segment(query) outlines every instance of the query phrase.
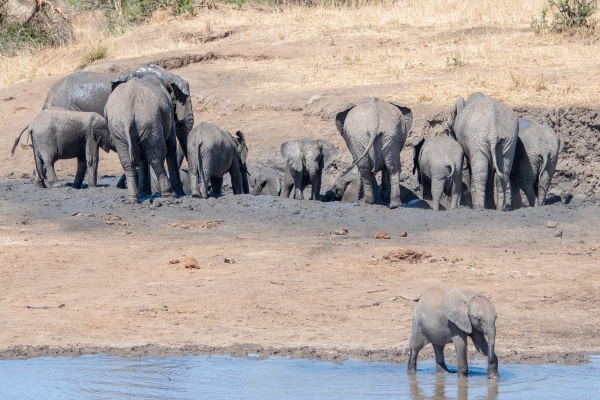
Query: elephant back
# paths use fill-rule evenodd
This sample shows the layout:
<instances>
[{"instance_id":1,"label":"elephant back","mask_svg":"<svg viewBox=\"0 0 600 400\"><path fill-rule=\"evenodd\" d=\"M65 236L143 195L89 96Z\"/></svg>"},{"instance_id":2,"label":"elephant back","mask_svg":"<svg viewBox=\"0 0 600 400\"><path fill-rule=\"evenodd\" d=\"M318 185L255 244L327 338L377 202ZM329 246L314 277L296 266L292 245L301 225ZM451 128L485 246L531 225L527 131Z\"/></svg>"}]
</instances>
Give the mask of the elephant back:
<instances>
[{"instance_id":1,"label":"elephant back","mask_svg":"<svg viewBox=\"0 0 600 400\"><path fill-rule=\"evenodd\" d=\"M72 111L95 112L103 116L105 106L111 93L111 76L89 71L81 71L69 75L56 82L51 88L47 95L42 109L57 107Z\"/></svg>"}]
</instances>

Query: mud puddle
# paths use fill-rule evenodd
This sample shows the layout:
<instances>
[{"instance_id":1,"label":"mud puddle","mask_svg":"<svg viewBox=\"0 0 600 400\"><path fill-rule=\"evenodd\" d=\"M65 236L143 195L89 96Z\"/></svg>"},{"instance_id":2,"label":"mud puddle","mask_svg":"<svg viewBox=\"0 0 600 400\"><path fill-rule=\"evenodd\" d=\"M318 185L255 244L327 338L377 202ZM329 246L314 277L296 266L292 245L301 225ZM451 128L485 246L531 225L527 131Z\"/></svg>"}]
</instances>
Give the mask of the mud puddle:
<instances>
[{"instance_id":1,"label":"mud puddle","mask_svg":"<svg viewBox=\"0 0 600 400\"><path fill-rule=\"evenodd\" d=\"M436 375L433 359L419 363L417 375L406 374L406 365L381 362L370 363L351 359L341 363L324 362L276 357L263 359L258 355L240 358L230 356L126 357L99 355L89 355L76 358L66 357L47 357L24 360L0 360L0 396L4 398L128 398L133 397L146 399L161 398L191 399L196 398L244 399L284 398L289 399L318 398L322 399L371 398L450 399L583 398L600 391L600 383L597 378L600 367L600 356L594 356L588 364L573 366L544 364L540 365L501 364L499 380L488 380L485 376L485 362L471 363L469 379L458 379L455 374Z\"/></svg>"}]
</instances>

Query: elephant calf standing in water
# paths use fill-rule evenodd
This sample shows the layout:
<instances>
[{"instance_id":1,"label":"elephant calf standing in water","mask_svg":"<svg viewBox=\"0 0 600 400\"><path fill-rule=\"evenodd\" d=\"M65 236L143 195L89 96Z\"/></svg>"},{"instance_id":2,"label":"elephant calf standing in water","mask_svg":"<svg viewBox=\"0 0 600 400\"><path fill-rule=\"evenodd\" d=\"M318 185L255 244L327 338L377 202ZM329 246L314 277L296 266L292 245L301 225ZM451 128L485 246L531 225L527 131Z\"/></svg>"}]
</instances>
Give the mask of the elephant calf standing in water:
<instances>
[{"instance_id":1,"label":"elephant calf standing in water","mask_svg":"<svg viewBox=\"0 0 600 400\"><path fill-rule=\"evenodd\" d=\"M208 180L210 180L213 195L220 195L223 181L223 174L230 173L232 189L234 194L249 194L248 173L246 163L248 151L244 135L241 131L237 131L235 137L228 132L223 131L214 125L206 122L202 122L192 130L188 138L188 164L192 197L208 198ZM198 187L198 175L201 179L200 191Z\"/></svg>"},{"instance_id":2,"label":"elephant calf standing in water","mask_svg":"<svg viewBox=\"0 0 600 400\"><path fill-rule=\"evenodd\" d=\"M288 198L293 186L294 192L293 198L297 200L303 200L303 191L310 183L311 187L311 195L310 200L319 200L322 177L323 170L328 167L338 155L339 153L335 146L327 141L304 138L301 140L291 140L286 142L281 145L281 154L286 164L285 174L283 188L281 195L283 197Z\"/></svg>"},{"instance_id":3,"label":"elephant calf standing in water","mask_svg":"<svg viewBox=\"0 0 600 400\"><path fill-rule=\"evenodd\" d=\"M54 164L58 159L66 159L77 158L77 170L73 185L75 189L80 189L89 166L88 186L95 187L97 183L97 172L99 157L99 146L108 153L111 148L111 139L107 124L102 116L93 112L78 112L57 108L50 108L40 112L19 135L16 139L11 154L13 154L24 131L32 138L36 172L36 186L41 187L46 187L43 180L45 170L49 188L62 186L55 173Z\"/></svg>"},{"instance_id":4,"label":"elephant calf standing in water","mask_svg":"<svg viewBox=\"0 0 600 400\"><path fill-rule=\"evenodd\" d=\"M511 195L513 208L518 208L522 206L521 190L525 193L528 206L539 206L544 205L547 193L558 162L558 155L560 148L560 140L554 130L545 123L538 123L520 118L518 138L511 175Z\"/></svg>"},{"instance_id":5,"label":"elephant calf standing in water","mask_svg":"<svg viewBox=\"0 0 600 400\"><path fill-rule=\"evenodd\" d=\"M416 368L418 353L428 342L433 345L436 361L436 372L449 372L444 359L444 348L446 344L453 342L457 353L458 377L466 377L468 373L467 352L467 336L471 337L476 349L488 358L487 378L498 378L498 360L494 351L496 334L495 322L497 317L493 304L485 297L478 293L474 293L460 289L453 289L449 291L438 287L434 287L427 290L419 299L413 315L412 326L412 332L409 345L410 354L408 364L408 372L415 372ZM488 337L487 342L484 335Z\"/></svg>"},{"instance_id":6,"label":"elephant calf standing in water","mask_svg":"<svg viewBox=\"0 0 600 400\"><path fill-rule=\"evenodd\" d=\"M450 209L454 209L459 205L462 183L463 151L461 145L454 140L448 137L435 137L427 138L419 137L413 145L414 155L414 160L413 175L416 171L422 190L422 199L431 199L433 202L433 210L439 211L440 207L440 201L444 193L451 198L450 203Z\"/></svg>"}]
</instances>

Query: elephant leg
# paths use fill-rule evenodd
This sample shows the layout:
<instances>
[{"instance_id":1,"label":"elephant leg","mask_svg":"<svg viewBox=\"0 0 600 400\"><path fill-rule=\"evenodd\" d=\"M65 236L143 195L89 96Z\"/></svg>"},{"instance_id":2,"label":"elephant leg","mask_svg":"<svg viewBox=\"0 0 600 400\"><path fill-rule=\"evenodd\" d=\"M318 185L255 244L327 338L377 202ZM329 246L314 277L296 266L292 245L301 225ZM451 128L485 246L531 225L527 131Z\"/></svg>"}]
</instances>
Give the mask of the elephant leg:
<instances>
[{"instance_id":1,"label":"elephant leg","mask_svg":"<svg viewBox=\"0 0 600 400\"><path fill-rule=\"evenodd\" d=\"M456 335L451 338L455 347L457 356L458 377L467 377L468 373L467 350L467 343L465 335Z\"/></svg>"},{"instance_id":2,"label":"elephant leg","mask_svg":"<svg viewBox=\"0 0 600 400\"><path fill-rule=\"evenodd\" d=\"M477 159L472 158L471 173L471 189L473 204L475 208L484 209L486 205L486 186L488 186L488 180L489 170L487 160L483 155Z\"/></svg>"},{"instance_id":3,"label":"elephant leg","mask_svg":"<svg viewBox=\"0 0 600 400\"><path fill-rule=\"evenodd\" d=\"M436 362L436 372L440 373L445 372L449 372L447 367L445 363L444 354L444 349L445 345L441 345L433 344Z\"/></svg>"},{"instance_id":4,"label":"elephant leg","mask_svg":"<svg viewBox=\"0 0 600 400\"><path fill-rule=\"evenodd\" d=\"M231 179L232 190L234 195L244 194L243 179L242 174L238 160L234 160L228 172L229 172ZM221 185L222 183L222 176L221 178ZM213 192L214 194L214 187ZM220 185L219 188L220 189Z\"/></svg>"},{"instance_id":5,"label":"elephant leg","mask_svg":"<svg viewBox=\"0 0 600 400\"><path fill-rule=\"evenodd\" d=\"M170 134L166 141L166 160L169 173L168 176L171 186L177 197L185 196L180 178L179 171L179 165L177 157L177 138L176 138L174 126Z\"/></svg>"},{"instance_id":6,"label":"elephant leg","mask_svg":"<svg viewBox=\"0 0 600 400\"><path fill-rule=\"evenodd\" d=\"M422 334L420 330L416 331L413 328L413 333L410 340L410 347L409 345L410 351L409 358L407 368L408 372L416 372L418 354L421 350L428 342L424 335Z\"/></svg>"},{"instance_id":7,"label":"elephant leg","mask_svg":"<svg viewBox=\"0 0 600 400\"><path fill-rule=\"evenodd\" d=\"M380 193L382 202L388 204L390 203L390 191L391 187L390 182L390 175L388 170L384 169L382 172L381 187ZM377 198L376 201L377 203Z\"/></svg>"},{"instance_id":8,"label":"elephant leg","mask_svg":"<svg viewBox=\"0 0 600 400\"><path fill-rule=\"evenodd\" d=\"M149 167L149 163L144 160L140 161L137 169L138 171L138 190L140 195L148 196L152 194L151 183L151 179Z\"/></svg>"},{"instance_id":9,"label":"elephant leg","mask_svg":"<svg viewBox=\"0 0 600 400\"><path fill-rule=\"evenodd\" d=\"M95 151L95 162L91 164L87 170L88 176L87 180L88 184L88 187L96 187L97 185L98 168L99 160L99 152L100 148L98 146Z\"/></svg>"},{"instance_id":10,"label":"elephant leg","mask_svg":"<svg viewBox=\"0 0 600 400\"><path fill-rule=\"evenodd\" d=\"M212 177L210 178L211 186L211 191L214 196L218 197L221 195L222 191L223 177ZM235 189L233 194L241 194L239 193L235 193Z\"/></svg>"},{"instance_id":11,"label":"elephant leg","mask_svg":"<svg viewBox=\"0 0 600 400\"><path fill-rule=\"evenodd\" d=\"M188 167L190 183L191 193L192 197L198 198L201 197L198 185L198 179L200 172L199 157L199 150L198 146L194 146L189 149L188 154Z\"/></svg>"},{"instance_id":12,"label":"elephant leg","mask_svg":"<svg viewBox=\"0 0 600 400\"><path fill-rule=\"evenodd\" d=\"M508 176L503 174L503 177L499 177L496 173L495 175L496 185L496 209L500 211L506 211L506 192L508 184Z\"/></svg>"},{"instance_id":13,"label":"elephant leg","mask_svg":"<svg viewBox=\"0 0 600 400\"><path fill-rule=\"evenodd\" d=\"M81 157L77 157L77 169L74 180L73 187L73 188L78 189L80 189L86 174L87 166L86 160L84 156L79 156Z\"/></svg>"},{"instance_id":14,"label":"elephant leg","mask_svg":"<svg viewBox=\"0 0 600 400\"><path fill-rule=\"evenodd\" d=\"M53 162L48 160L44 160L43 164L45 164L48 183L48 187L53 188L58 188L63 186L63 185L58 179L55 171L54 164Z\"/></svg>"},{"instance_id":15,"label":"elephant leg","mask_svg":"<svg viewBox=\"0 0 600 400\"><path fill-rule=\"evenodd\" d=\"M460 199L462 190L462 174L460 170L457 170L452 177L451 199L450 204L450 209L456 209L460 203Z\"/></svg>"},{"instance_id":16,"label":"elephant leg","mask_svg":"<svg viewBox=\"0 0 600 400\"><path fill-rule=\"evenodd\" d=\"M129 156L129 151L125 148L120 146L116 149L122 166L124 170L127 184L128 197L130 202L135 203L139 202L138 197L138 186L134 168L132 161Z\"/></svg>"},{"instance_id":17,"label":"elephant leg","mask_svg":"<svg viewBox=\"0 0 600 400\"><path fill-rule=\"evenodd\" d=\"M432 177L431 182L431 193L433 206L432 209L436 211L440 211L440 202L444 191L445 179L441 179L438 177Z\"/></svg>"},{"instance_id":18,"label":"elephant leg","mask_svg":"<svg viewBox=\"0 0 600 400\"><path fill-rule=\"evenodd\" d=\"M551 180L549 172L546 170L542 172L539 178L538 187L537 185L538 190L537 195L537 201L536 206L544 206L548 190L550 186L550 182Z\"/></svg>"},{"instance_id":19,"label":"elephant leg","mask_svg":"<svg viewBox=\"0 0 600 400\"><path fill-rule=\"evenodd\" d=\"M363 199L366 204L373 204L375 200L374 192L373 188L374 184L374 177L369 168L364 168L360 167L359 171L363 188Z\"/></svg>"},{"instance_id":20,"label":"elephant leg","mask_svg":"<svg viewBox=\"0 0 600 400\"><path fill-rule=\"evenodd\" d=\"M310 200L319 200L321 184L322 176L322 171L320 170L316 172L312 178L311 185L311 195Z\"/></svg>"},{"instance_id":21,"label":"elephant leg","mask_svg":"<svg viewBox=\"0 0 600 400\"><path fill-rule=\"evenodd\" d=\"M523 206L519 186L517 182L516 175L511 173L510 178L510 184L511 202L510 202L513 209L517 209L522 207ZM517 173L518 175L518 170Z\"/></svg>"},{"instance_id":22,"label":"elephant leg","mask_svg":"<svg viewBox=\"0 0 600 400\"><path fill-rule=\"evenodd\" d=\"M34 150L34 160L36 164L36 170L34 170L34 173L35 173L38 168L42 172L40 173L34 174L34 179L35 177L35 185L40 188L45 188L47 187L45 183L44 182L44 173L45 167L42 159L38 153Z\"/></svg>"},{"instance_id":23,"label":"elephant leg","mask_svg":"<svg viewBox=\"0 0 600 400\"><path fill-rule=\"evenodd\" d=\"M391 210L402 206L401 200L400 185L400 176L401 172L400 165L395 165L394 161L390 162L386 162L387 170L389 173L389 184L390 202L389 206Z\"/></svg>"},{"instance_id":24,"label":"elephant leg","mask_svg":"<svg viewBox=\"0 0 600 400\"><path fill-rule=\"evenodd\" d=\"M293 198L297 200L303 200L303 192L304 186L302 185L303 171L294 171L293 177L294 179L294 196Z\"/></svg>"},{"instance_id":25,"label":"elephant leg","mask_svg":"<svg viewBox=\"0 0 600 400\"><path fill-rule=\"evenodd\" d=\"M534 187L535 179L531 177L525 177L517 176L517 179L516 179L518 187L523 191L527 200L527 206L534 207L536 203L537 198Z\"/></svg>"},{"instance_id":26,"label":"elephant leg","mask_svg":"<svg viewBox=\"0 0 600 400\"><path fill-rule=\"evenodd\" d=\"M285 174L283 185L281 192L281 197L288 198L289 198L292 189L294 184L294 179L292 175L291 169L287 166L286 165Z\"/></svg>"},{"instance_id":27,"label":"elephant leg","mask_svg":"<svg viewBox=\"0 0 600 400\"><path fill-rule=\"evenodd\" d=\"M164 163L157 159L153 158L148 162L152 168L156 176L161 193L161 196L166 197L177 197L172 188L164 166Z\"/></svg>"}]
</instances>

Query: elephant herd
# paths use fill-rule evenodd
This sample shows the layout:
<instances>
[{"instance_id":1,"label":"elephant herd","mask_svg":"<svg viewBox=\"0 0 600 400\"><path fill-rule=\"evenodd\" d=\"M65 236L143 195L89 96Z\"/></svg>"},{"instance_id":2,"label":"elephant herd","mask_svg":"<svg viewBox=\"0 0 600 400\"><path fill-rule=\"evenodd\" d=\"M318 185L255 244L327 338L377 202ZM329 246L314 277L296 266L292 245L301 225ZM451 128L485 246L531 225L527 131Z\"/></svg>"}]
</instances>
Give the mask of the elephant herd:
<instances>
[{"instance_id":1,"label":"elephant herd","mask_svg":"<svg viewBox=\"0 0 600 400\"><path fill-rule=\"evenodd\" d=\"M233 135L205 121L195 126L189 83L182 78L155 64L147 64L136 69L113 75L82 71L71 74L55 83L49 91L41 111L18 136L12 150L13 154L23 134L31 138L35 163L35 182L38 187L60 187L54 168L56 160L77 158L77 170L73 186L79 189L88 171L88 186L96 186L99 149L116 151L124 171L118 186L127 189L130 202L138 202L140 197L158 191L164 196L182 196L187 193L200 198L221 194L224 174L229 173L234 194L249 193L303 199L305 187L311 186L310 200L319 200L323 170L338 157L339 151L328 141L307 139L287 141L281 145L281 155L286 164L283 180L277 170L265 169L249 173L246 162L248 151L244 133L239 130ZM521 119L505 104L481 93L473 93L465 101L461 96L456 100L448 119L449 136L417 138L413 144L413 174L417 175L423 199L432 201L432 208L439 211L442 194L449 196L449 209L456 208L460 201L464 175L469 176L465 183L470 189L474 207L505 210L508 204L515 207L543 205L557 163L560 143L557 135L547 124ZM355 161L336 180L332 189L327 192L326 199L351 202L362 200L367 204L388 203L391 209L401 207L400 186L400 155L412 126L413 116L411 109L400 103L369 97L358 104L350 103L341 108L335 117L336 126ZM188 162L189 171L185 174L180 170L184 157ZM356 165L359 174L349 173ZM381 177L379 184L375 176L380 171ZM507 191L510 187L510 200L507 204ZM468 174L463 174L465 164Z\"/></svg>"}]
</instances>

